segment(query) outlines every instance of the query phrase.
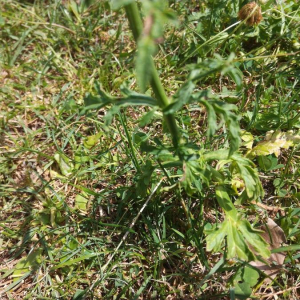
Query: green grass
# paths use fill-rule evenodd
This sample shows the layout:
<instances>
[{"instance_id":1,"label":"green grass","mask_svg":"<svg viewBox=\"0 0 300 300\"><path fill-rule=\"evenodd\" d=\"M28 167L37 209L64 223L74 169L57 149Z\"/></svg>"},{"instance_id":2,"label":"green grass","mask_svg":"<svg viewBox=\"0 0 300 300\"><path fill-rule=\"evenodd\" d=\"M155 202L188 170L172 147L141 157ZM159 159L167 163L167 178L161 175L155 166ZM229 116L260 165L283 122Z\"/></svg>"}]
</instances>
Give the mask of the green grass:
<instances>
[{"instance_id":1,"label":"green grass","mask_svg":"<svg viewBox=\"0 0 300 300\"><path fill-rule=\"evenodd\" d=\"M124 10L112 11L107 1L80 1L30 1L0 0L0 299L127 299L236 299L243 299L252 293L254 299L275 299L275 294L281 299L297 299L299 295L299 201L300 197L299 138L299 82L300 78L299 31L300 12L296 1L287 0L279 5L269 1L262 5L264 21L256 27L248 27L242 22L233 26L243 1L169 1L173 14L164 14L164 39L157 39L161 29L157 24L153 39L160 42L154 54L154 62L166 94L177 105L172 107L118 106L120 99L125 102L134 97L132 91L140 92L141 76L148 66L143 64L136 68L135 60L141 61L142 45L135 45ZM231 257L226 241L215 251L208 251L206 238L217 224L222 224L228 213L225 198L219 196L224 187L239 215L258 228L269 216L282 228L286 236L285 261L276 278L267 282L262 272L252 274L245 259ZM291 134L280 137L294 142L277 149L274 141L266 146L269 153L257 154L256 148L270 130ZM256 180L253 200L242 191L249 186L239 169L253 170L248 180L259 179L265 192L263 197ZM179 146L173 145L166 115L174 117L180 133ZM99 87L107 94L96 99L110 99L100 110L82 110L100 94ZM250 155L243 139L240 146L238 124L254 141ZM146 97L138 101L151 101L157 97L146 84ZM221 151L230 149L236 154L231 162ZM260 276L253 284L243 272ZM236 296L240 288L245 296ZM212 110L218 115L212 119Z\"/></svg>"}]
</instances>

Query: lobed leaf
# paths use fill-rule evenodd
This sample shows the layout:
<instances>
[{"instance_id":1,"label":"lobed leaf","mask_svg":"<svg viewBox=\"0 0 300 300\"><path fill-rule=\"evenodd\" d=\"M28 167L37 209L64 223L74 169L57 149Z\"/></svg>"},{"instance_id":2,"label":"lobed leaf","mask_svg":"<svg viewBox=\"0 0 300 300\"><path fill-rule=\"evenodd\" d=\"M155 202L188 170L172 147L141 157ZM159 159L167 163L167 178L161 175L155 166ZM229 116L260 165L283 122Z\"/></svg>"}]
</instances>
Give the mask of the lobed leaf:
<instances>
[{"instance_id":1,"label":"lobed leaf","mask_svg":"<svg viewBox=\"0 0 300 300\"><path fill-rule=\"evenodd\" d=\"M296 134L292 131L285 132L281 132L280 130L276 131L269 131L266 133L265 140L259 143L247 154L249 157L258 156L266 156L274 153L277 158L280 155L281 149L287 149L292 146L296 144L299 144L300 140L300 135Z\"/></svg>"}]
</instances>

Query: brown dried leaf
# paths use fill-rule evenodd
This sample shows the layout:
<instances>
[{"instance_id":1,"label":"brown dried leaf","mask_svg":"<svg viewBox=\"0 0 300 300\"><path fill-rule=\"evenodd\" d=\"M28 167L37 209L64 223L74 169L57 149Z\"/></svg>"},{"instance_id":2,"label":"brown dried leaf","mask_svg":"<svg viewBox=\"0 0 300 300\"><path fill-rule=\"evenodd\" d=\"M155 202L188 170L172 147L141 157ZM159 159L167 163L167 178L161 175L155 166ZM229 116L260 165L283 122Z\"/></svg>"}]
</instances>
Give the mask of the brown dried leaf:
<instances>
[{"instance_id":1,"label":"brown dried leaf","mask_svg":"<svg viewBox=\"0 0 300 300\"><path fill-rule=\"evenodd\" d=\"M266 242L270 244L270 249L272 250L280 247L282 243L286 243L286 238L284 232L281 227L276 224L271 218L268 218L267 223L259 228L264 232L260 234ZM266 261L270 264L266 264L260 261L256 261L249 263L253 266L264 272L264 273L274 279L282 267L283 263L286 255L282 252L279 253L273 253ZM266 283L272 281L267 277Z\"/></svg>"}]
</instances>

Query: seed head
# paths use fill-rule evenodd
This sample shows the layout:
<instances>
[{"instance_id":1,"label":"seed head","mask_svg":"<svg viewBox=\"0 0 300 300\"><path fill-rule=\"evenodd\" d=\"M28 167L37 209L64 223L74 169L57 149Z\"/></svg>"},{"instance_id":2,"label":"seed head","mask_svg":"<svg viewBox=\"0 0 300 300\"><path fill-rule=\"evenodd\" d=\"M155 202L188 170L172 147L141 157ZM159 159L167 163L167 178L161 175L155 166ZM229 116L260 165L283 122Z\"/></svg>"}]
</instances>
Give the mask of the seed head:
<instances>
[{"instance_id":1,"label":"seed head","mask_svg":"<svg viewBox=\"0 0 300 300\"><path fill-rule=\"evenodd\" d=\"M242 7L238 14L238 18L241 20L245 20L246 24L249 26L251 26L259 24L263 19L260 6L256 3L254 2L250 2Z\"/></svg>"}]
</instances>

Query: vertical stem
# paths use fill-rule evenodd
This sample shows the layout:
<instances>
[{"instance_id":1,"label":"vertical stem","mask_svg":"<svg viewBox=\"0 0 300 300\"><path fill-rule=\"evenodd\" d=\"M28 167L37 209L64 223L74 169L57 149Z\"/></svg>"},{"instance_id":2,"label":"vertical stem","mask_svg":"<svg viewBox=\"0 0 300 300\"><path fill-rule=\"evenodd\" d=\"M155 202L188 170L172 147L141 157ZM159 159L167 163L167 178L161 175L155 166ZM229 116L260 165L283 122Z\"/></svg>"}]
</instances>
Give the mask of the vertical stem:
<instances>
[{"instance_id":1,"label":"vertical stem","mask_svg":"<svg viewBox=\"0 0 300 300\"><path fill-rule=\"evenodd\" d=\"M135 40L137 42L142 33L143 27L142 19L141 19L139 10L135 1L125 6L125 9L129 24ZM152 58L151 60L152 77L150 81L151 86L159 105L162 109L166 107L170 102L167 96L160 80ZM179 145L180 137L179 131L178 129L174 115L165 115L164 117L172 137L173 144L176 149Z\"/></svg>"}]
</instances>

